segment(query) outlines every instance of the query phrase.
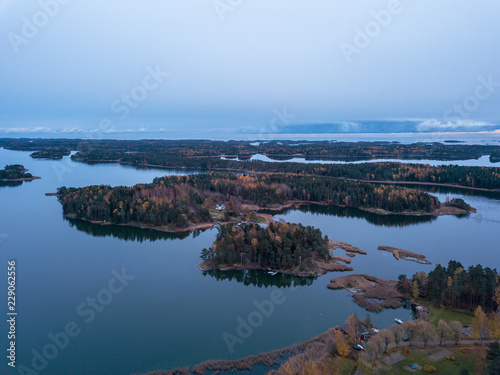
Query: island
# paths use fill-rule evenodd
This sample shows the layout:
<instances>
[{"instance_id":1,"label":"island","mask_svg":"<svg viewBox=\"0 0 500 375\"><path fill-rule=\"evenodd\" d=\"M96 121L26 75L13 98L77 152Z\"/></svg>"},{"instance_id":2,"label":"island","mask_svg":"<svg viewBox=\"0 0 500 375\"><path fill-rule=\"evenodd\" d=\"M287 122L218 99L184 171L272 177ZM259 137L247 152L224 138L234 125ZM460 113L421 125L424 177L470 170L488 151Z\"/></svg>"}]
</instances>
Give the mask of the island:
<instances>
[{"instance_id":1,"label":"island","mask_svg":"<svg viewBox=\"0 0 500 375\"><path fill-rule=\"evenodd\" d=\"M23 165L17 164L11 165L6 165L3 170L0 170L0 181L9 182L14 182L31 181L36 179L40 179L40 177L34 176L30 173L27 173L28 169L26 169Z\"/></svg>"},{"instance_id":2,"label":"island","mask_svg":"<svg viewBox=\"0 0 500 375\"><path fill-rule=\"evenodd\" d=\"M36 151L30 154L30 157L37 159L41 159L58 160L62 159L65 156L69 156L71 152L70 149L62 147L59 147L55 148L51 148L45 149L38 151Z\"/></svg>"},{"instance_id":3,"label":"island","mask_svg":"<svg viewBox=\"0 0 500 375\"><path fill-rule=\"evenodd\" d=\"M327 236L323 237L321 231L312 227L280 221L275 223L270 223L265 229L258 224L236 225L221 226L215 241L210 248L203 249L201 255L203 262L197 267L203 271L213 268L224 270L232 270L255 269L268 271L272 274L283 273L298 276L315 277L326 273L325 267L319 267L317 263L328 264L333 261L328 248L329 241Z\"/></svg>"},{"instance_id":4,"label":"island","mask_svg":"<svg viewBox=\"0 0 500 375\"><path fill-rule=\"evenodd\" d=\"M250 175L225 172L212 172L203 174L180 176L168 176L157 178L151 184L139 184L132 187L97 185L80 188L58 188L57 195L66 217L90 221L95 223L127 225L166 231L186 231L212 227L217 224L237 223L244 221L271 221L272 217L259 214L260 208L277 209L311 203L347 207L352 207L383 214L418 215L438 215L441 204L435 196L409 188L389 185L378 185L325 176L307 176L295 174L266 174ZM448 214L455 214L452 209Z\"/></svg>"}]
</instances>

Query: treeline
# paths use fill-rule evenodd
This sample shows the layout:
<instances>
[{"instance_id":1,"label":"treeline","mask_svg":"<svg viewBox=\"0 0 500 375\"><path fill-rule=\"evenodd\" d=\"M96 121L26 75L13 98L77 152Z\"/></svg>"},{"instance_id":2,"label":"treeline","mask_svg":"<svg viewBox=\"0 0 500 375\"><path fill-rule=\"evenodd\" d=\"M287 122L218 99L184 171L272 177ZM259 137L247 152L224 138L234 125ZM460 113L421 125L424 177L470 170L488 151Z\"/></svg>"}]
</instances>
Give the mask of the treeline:
<instances>
[{"instance_id":1,"label":"treeline","mask_svg":"<svg viewBox=\"0 0 500 375\"><path fill-rule=\"evenodd\" d=\"M60 147L55 147L57 148L45 149L40 151L36 151L30 154L30 157L34 158L58 160L63 158L63 156L67 156L70 155L70 151L68 148Z\"/></svg>"},{"instance_id":2,"label":"treeline","mask_svg":"<svg viewBox=\"0 0 500 375\"><path fill-rule=\"evenodd\" d=\"M6 165L3 170L0 170L0 179L5 180L14 180L24 178L30 178L34 177L30 174L32 173L27 173L26 170L23 165L18 164L15 164L11 165Z\"/></svg>"},{"instance_id":3,"label":"treeline","mask_svg":"<svg viewBox=\"0 0 500 375\"><path fill-rule=\"evenodd\" d=\"M244 159L256 154L264 154L272 158L283 160L293 157L303 157L307 159L342 160L369 160L375 158L430 159L444 160L476 159L484 155L491 155L492 159L500 157L500 147L488 145L443 144L438 142L428 143L401 144L397 142L358 142L302 141L275 140L267 142L235 141L185 140L131 140L81 139L15 139L5 138L0 140L0 146L11 150L38 151L63 147L67 149L80 151L97 150L107 150L127 152L154 152L159 151L169 155L206 157L210 156L223 156L239 157Z\"/></svg>"},{"instance_id":4,"label":"treeline","mask_svg":"<svg viewBox=\"0 0 500 375\"><path fill-rule=\"evenodd\" d=\"M415 182L445 184L450 184L488 189L500 189L500 169L493 167L473 167L452 165L448 166L435 166L416 164L406 164L395 162L367 163L355 164L331 164L284 162L274 163L258 161L239 161L222 159L215 157L183 157L159 150L144 152L127 153L116 151L92 150L84 152L80 152L72 156L72 160L85 162L110 161L133 165L150 165L173 168L182 168L212 170L228 170L254 172L287 173L336 177L373 181Z\"/></svg>"},{"instance_id":5,"label":"treeline","mask_svg":"<svg viewBox=\"0 0 500 375\"><path fill-rule=\"evenodd\" d=\"M11 150L39 151L56 152L52 150L75 150L80 151L72 156L72 160L84 162L116 162L134 165L153 165L162 167L218 170L216 169L261 172L286 172L368 180L402 181L447 184L490 189L500 189L500 169L492 167L441 166L433 167L421 164L381 163L347 164L309 164L288 162L274 163L251 161L221 160L221 156L238 158L245 160L256 154L263 154L282 161L294 157L303 157L307 159L368 160L375 158L426 159L454 160L461 159L476 159L484 155L490 155L491 160L500 160L500 146L430 143L400 144L376 142L358 142L354 143L321 141L313 142L273 141L264 143L244 141L172 140L72 140L0 139L0 146Z\"/></svg>"},{"instance_id":6,"label":"treeline","mask_svg":"<svg viewBox=\"0 0 500 375\"><path fill-rule=\"evenodd\" d=\"M226 207L225 220L238 211L241 204L253 204L263 207L278 206L294 201L310 201L333 205L341 205L364 208L377 208L392 212L429 212L440 205L438 199L428 194L405 188L356 182L328 177L316 177L278 174L252 176L229 173L210 173L184 176L168 176L157 178L150 184L139 184L132 187L89 186L82 188L69 188L63 187L58 189L59 199L62 204L64 214L77 218L95 221L105 221L119 224L136 223L169 229L184 228L192 224L212 221L209 209L214 209L216 204L224 203Z\"/></svg>"},{"instance_id":7,"label":"treeline","mask_svg":"<svg viewBox=\"0 0 500 375\"><path fill-rule=\"evenodd\" d=\"M328 236L323 237L321 231L312 227L283 222L271 223L265 228L255 224L251 224L239 226L231 225L220 227L215 241L211 247L203 249L201 259L214 266L225 265L233 265L266 267L282 270L289 270L297 268L301 271L316 270L315 259L329 262L330 258L328 247Z\"/></svg>"},{"instance_id":8,"label":"treeline","mask_svg":"<svg viewBox=\"0 0 500 375\"><path fill-rule=\"evenodd\" d=\"M411 280L404 275L399 275L398 287L400 291L407 295L411 295L415 299L421 297L438 304L455 308L473 311L479 306L486 311L493 311L500 306L500 282L497 270L479 265L464 268L460 262L454 261L450 261L447 267L438 265L426 275L423 271L413 275Z\"/></svg>"}]
</instances>

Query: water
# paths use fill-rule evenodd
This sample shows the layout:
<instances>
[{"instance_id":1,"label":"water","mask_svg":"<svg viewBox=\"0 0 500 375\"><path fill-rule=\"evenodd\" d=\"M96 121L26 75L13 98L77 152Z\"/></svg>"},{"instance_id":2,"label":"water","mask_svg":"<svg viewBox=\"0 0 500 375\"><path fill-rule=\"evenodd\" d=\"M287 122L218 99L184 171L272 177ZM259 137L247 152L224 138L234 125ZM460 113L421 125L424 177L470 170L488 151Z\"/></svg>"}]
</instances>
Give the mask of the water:
<instances>
[{"instance_id":1,"label":"water","mask_svg":"<svg viewBox=\"0 0 500 375\"><path fill-rule=\"evenodd\" d=\"M197 268L201 249L210 245L215 238L216 229L176 235L135 228L93 225L63 218L61 207L56 198L43 195L62 186L84 186L94 184L127 185L150 182L153 178L169 174L186 174L186 170L140 169L112 164L87 165L73 162L67 157L60 161L37 160L29 158L29 152L0 150L0 165L22 163L35 175L43 178L12 187L0 187L0 260L5 274L9 258L17 261L17 365L31 366L32 350L40 351L49 341L48 334L62 331L68 322L75 322L81 330L55 358L50 360L41 374L129 374L196 364L207 359L232 359L284 347L312 337L344 321L352 311L365 318L367 312L354 304L348 292L327 290L326 285L330 278L342 275L332 273L310 280L268 275L264 272L232 273L225 274L201 273ZM431 262L447 263L451 259L459 260L466 266L479 263L500 269L498 226L500 222L500 204L497 196L440 189L436 193L443 201L445 196L462 197L479 211L464 217L417 217L379 216L351 209L317 207L277 213L275 217L318 227L332 239L350 243L368 252L366 256L357 254L351 261L356 273L366 273L385 278L395 278L402 273L410 275L420 270L429 271L433 267L394 259L391 254L377 250L378 245L394 246L425 254ZM134 277L88 324L83 320L90 315L78 316L77 307L107 288L115 270L121 272L123 268ZM282 292L281 301L253 332L230 350L224 341L223 333L237 335L238 317L246 321L257 309L255 304L271 298L276 289ZM395 317L408 318L409 310L397 309L371 315L372 321L380 327L389 326ZM3 318L0 324L1 342L7 349L7 324ZM17 374L3 360L1 374ZM0 286L6 302L6 274L0 277Z\"/></svg>"},{"instance_id":2,"label":"water","mask_svg":"<svg viewBox=\"0 0 500 375\"><path fill-rule=\"evenodd\" d=\"M495 163L490 161L490 157L488 155L484 155L477 159L457 160L445 160L447 161L428 159L383 159L361 160L352 161L330 160L307 160L304 158L292 158L284 160L280 160L269 158L267 155L257 154L248 159L251 161L255 160L267 162L293 162L309 164L356 164L367 163L390 162L403 162L407 164L428 164L432 166L452 165L467 166L495 167L499 167L500 163ZM221 157L222 160L226 160L243 161L238 158L233 159L229 159L225 157Z\"/></svg>"}]
</instances>

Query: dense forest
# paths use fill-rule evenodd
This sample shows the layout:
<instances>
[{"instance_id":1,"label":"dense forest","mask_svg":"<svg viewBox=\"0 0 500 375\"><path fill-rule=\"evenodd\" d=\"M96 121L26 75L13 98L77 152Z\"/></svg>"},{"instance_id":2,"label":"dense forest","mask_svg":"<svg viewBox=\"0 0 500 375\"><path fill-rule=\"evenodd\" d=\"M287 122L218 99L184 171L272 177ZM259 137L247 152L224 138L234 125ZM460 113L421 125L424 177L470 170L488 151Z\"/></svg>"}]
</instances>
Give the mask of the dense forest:
<instances>
[{"instance_id":1,"label":"dense forest","mask_svg":"<svg viewBox=\"0 0 500 375\"><path fill-rule=\"evenodd\" d=\"M399 275L398 287L402 292L415 298L422 297L430 300L438 304L460 309L464 309L474 311L478 306L487 311L493 311L500 307L500 284L499 275L496 269L492 269L478 265L465 268L460 262L454 261L450 261L447 267L438 265L431 271L427 275L423 272L419 272L409 279L404 275Z\"/></svg>"},{"instance_id":2,"label":"dense forest","mask_svg":"<svg viewBox=\"0 0 500 375\"><path fill-rule=\"evenodd\" d=\"M67 148L61 147L58 147L50 149L45 149L31 153L30 156L33 158L58 160L63 158L63 156L67 156L70 155L70 150Z\"/></svg>"},{"instance_id":3,"label":"dense forest","mask_svg":"<svg viewBox=\"0 0 500 375\"><path fill-rule=\"evenodd\" d=\"M485 155L490 155L490 161L500 161L500 146L429 143L404 144L383 142L345 142L313 141L309 142L275 141L266 142L189 140L185 141L159 140L118 140L8 139L0 139L0 147L14 150L35 151L31 156L58 158L68 154L70 150L80 151L71 157L75 161L91 163L100 162L114 162L139 166L150 165L173 168L188 168L192 169L305 174L373 181L415 182L457 185L494 190L500 190L500 169L494 167L439 166L435 167L421 164L406 164L391 162L352 164L335 164L284 162L266 162L249 160L253 155L260 154L279 160L301 157L311 160L368 160L376 158L420 159L456 160L461 159L476 159Z\"/></svg>"},{"instance_id":4,"label":"dense forest","mask_svg":"<svg viewBox=\"0 0 500 375\"><path fill-rule=\"evenodd\" d=\"M31 173L26 173L27 169L25 169L23 165L15 164L11 165L6 165L3 170L0 170L0 180L7 180L28 179L32 179L33 177Z\"/></svg>"},{"instance_id":5,"label":"dense forest","mask_svg":"<svg viewBox=\"0 0 500 375\"><path fill-rule=\"evenodd\" d=\"M411 189L384 185L375 185L328 177L312 177L288 174L242 175L230 173L209 173L184 176L168 176L157 178L150 184L139 184L132 187L89 186L82 188L69 188L63 187L58 189L59 199L62 204L64 214L76 218L122 224L134 223L174 230L185 228L191 225L212 221L213 212L217 204L224 204L224 221L229 221L237 216L242 204L250 204L262 207L277 207L291 202L302 201L309 201L332 205L340 205L363 208L376 208L398 213L431 212L441 204L434 196Z\"/></svg>"},{"instance_id":6,"label":"dense forest","mask_svg":"<svg viewBox=\"0 0 500 375\"><path fill-rule=\"evenodd\" d=\"M294 157L301 157L311 160L315 159L330 160L368 160L376 158L420 159L454 160L463 159L477 159L484 155L490 155L491 159L500 160L500 147L487 145L465 145L454 142L446 144L436 142L428 143L401 144L397 142L348 142L326 141L299 141L273 140L264 142L236 141L184 140L121 140L91 139L22 139L2 138L0 142L0 147L13 150L37 151L61 148L78 151L99 150L106 150L122 152L135 152L152 153L160 151L165 155L192 157L216 157L220 156L237 157L244 159L256 154L262 154L278 160L284 160Z\"/></svg>"},{"instance_id":7,"label":"dense forest","mask_svg":"<svg viewBox=\"0 0 500 375\"><path fill-rule=\"evenodd\" d=\"M271 268L275 270L293 270L298 268L298 271L306 272L315 271L317 267L314 260L328 261L331 259L328 248L328 237L323 237L321 231L312 227L283 222L271 223L264 229L259 224L237 225L230 225L220 227L215 241L211 247L203 249L201 257L206 266L221 267L229 266L256 267Z\"/></svg>"},{"instance_id":8,"label":"dense forest","mask_svg":"<svg viewBox=\"0 0 500 375\"><path fill-rule=\"evenodd\" d=\"M147 165L174 168L204 169L213 170L228 170L249 172L292 173L307 175L338 177L351 179L373 181L415 182L459 185L469 187L500 190L500 169L493 167L443 166L433 166L418 164L406 164L395 162L365 163L359 164L330 164L286 162L274 163L258 161L248 161L244 162L217 158L197 157L180 157L159 151L149 152L124 153L117 151L93 150L84 152L80 152L72 156L72 160L87 162L116 162L133 165Z\"/></svg>"}]
</instances>

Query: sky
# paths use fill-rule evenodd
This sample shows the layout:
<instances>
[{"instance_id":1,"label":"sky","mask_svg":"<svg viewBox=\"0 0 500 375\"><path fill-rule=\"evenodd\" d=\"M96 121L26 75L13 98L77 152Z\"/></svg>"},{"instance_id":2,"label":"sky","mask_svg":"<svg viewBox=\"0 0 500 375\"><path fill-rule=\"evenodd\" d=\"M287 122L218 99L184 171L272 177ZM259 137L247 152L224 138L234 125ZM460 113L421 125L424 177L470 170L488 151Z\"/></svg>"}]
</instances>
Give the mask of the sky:
<instances>
[{"instance_id":1,"label":"sky","mask_svg":"<svg viewBox=\"0 0 500 375\"><path fill-rule=\"evenodd\" d=\"M0 0L0 134L46 133L75 134L98 130L107 134L161 131L170 134L181 131L191 134L244 133L401 132L500 131L500 2L496 0L475 2L460 0L391 0L387 1L293 0L44 0L34 1Z\"/></svg>"}]
</instances>

